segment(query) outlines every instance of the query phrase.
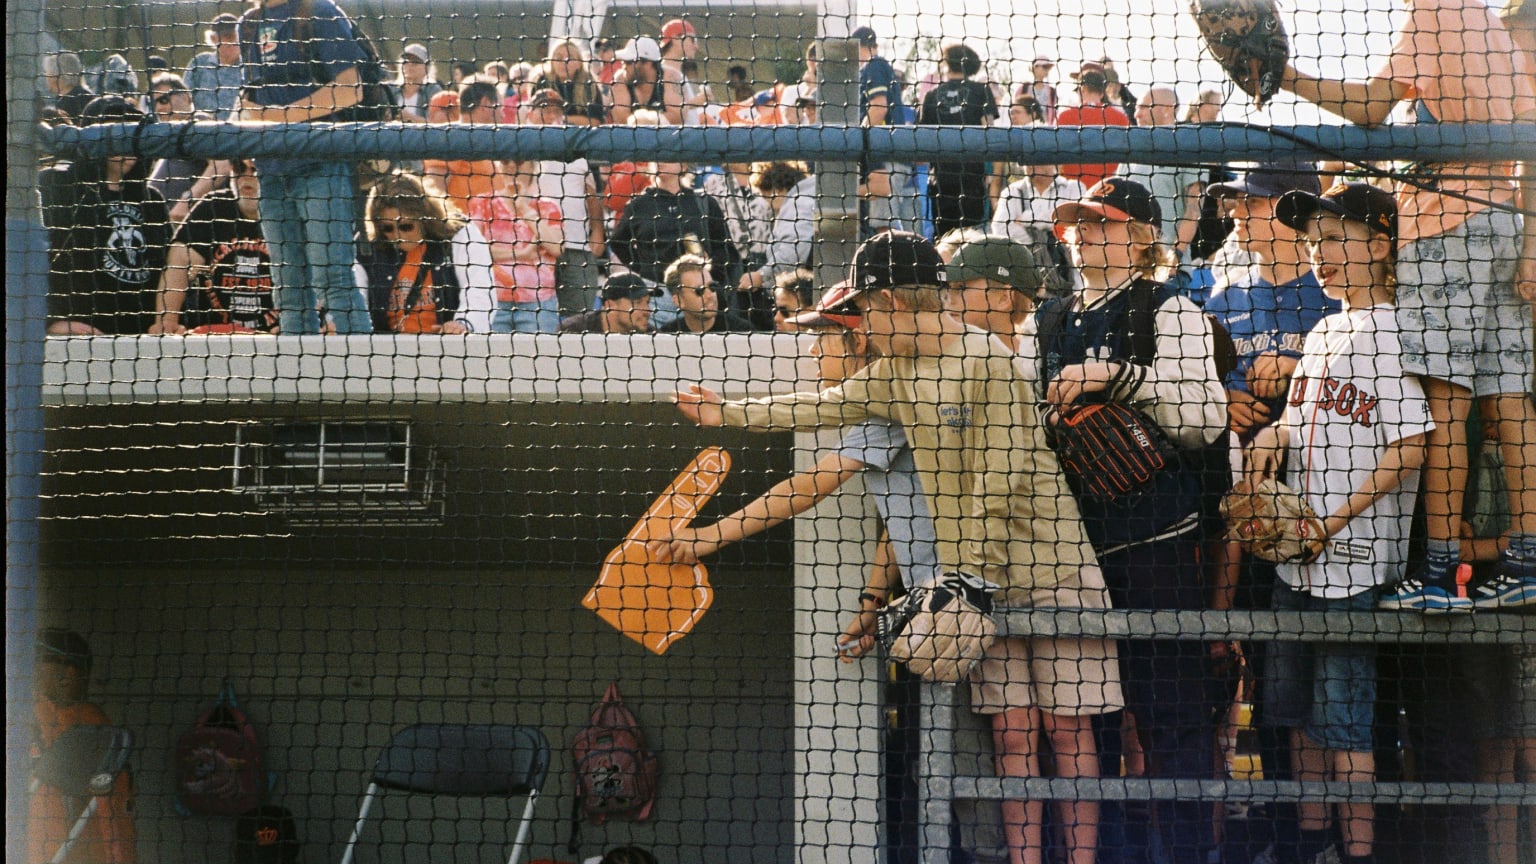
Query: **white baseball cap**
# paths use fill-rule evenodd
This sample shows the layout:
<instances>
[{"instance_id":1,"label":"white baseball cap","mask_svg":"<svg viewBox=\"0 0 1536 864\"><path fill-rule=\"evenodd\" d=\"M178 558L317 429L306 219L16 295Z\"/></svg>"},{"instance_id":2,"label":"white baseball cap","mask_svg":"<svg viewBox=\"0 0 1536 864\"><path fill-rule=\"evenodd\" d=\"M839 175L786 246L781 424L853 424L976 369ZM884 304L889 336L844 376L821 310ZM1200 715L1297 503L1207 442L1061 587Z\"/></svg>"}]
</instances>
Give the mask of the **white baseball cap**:
<instances>
[{"instance_id":1,"label":"white baseball cap","mask_svg":"<svg viewBox=\"0 0 1536 864\"><path fill-rule=\"evenodd\" d=\"M660 62L662 57L660 46L654 38L642 36L630 40L626 45L615 53L615 58L621 61L630 62L641 60Z\"/></svg>"}]
</instances>

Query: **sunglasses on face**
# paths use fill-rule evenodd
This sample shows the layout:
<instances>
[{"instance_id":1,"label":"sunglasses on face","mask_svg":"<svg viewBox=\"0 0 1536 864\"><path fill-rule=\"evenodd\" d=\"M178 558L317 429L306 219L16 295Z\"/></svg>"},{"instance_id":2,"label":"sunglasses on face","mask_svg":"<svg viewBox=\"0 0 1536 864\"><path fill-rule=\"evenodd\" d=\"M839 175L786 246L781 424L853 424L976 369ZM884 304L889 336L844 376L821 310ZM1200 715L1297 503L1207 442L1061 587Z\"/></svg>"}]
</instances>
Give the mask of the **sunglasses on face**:
<instances>
[{"instance_id":1,"label":"sunglasses on face","mask_svg":"<svg viewBox=\"0 0 1536 864\"><path fill-rule=\"evenodd\" d=\"M794 308L782 305L776 305L775 310L778 315L785 318L788 318L797 314L800 312L800 308Z\"/></svg>"},{"instance_id":2,"label":"sunglasses on face","mask_svg":"<svg viewBox=\"0 0 1536 864\"><path fill-rule=\"evenodd\" d=\"M398 233L400 234L413 233L419 228L416 222L400 222L396 224L385 223L378 226L379 232L386 236L394 236Z\"/></svg>"},{"instance_id":3,"label":"sunglasses on face","mask_svg":"<svg viewBox=\"0 0 1536 864\"><path fill-rule=\"evenodd\" d=\"M175 94L171 92L164 92L154 98L154 104L161 106L166 106L170 105Z\"/></svg>"},{"instance_id":4,"label":"sunglasses on face","mask_svg":"<svg viewBox=\"0 0 1536 864\"><path fill-rule=\"evenodd\" d=\"M713 290L711 286L704 286L690 287L686 286L681 290L690 292L696 297L701 299Z\"/></svg>"}]
</instances>

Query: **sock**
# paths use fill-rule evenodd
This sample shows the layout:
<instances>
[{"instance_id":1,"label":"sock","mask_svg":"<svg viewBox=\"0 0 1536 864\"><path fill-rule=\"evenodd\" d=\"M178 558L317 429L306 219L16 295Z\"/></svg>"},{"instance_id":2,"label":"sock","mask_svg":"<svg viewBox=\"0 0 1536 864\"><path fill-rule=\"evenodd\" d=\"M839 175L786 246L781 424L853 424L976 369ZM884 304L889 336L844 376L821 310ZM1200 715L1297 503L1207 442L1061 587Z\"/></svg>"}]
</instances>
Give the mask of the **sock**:
<instances>
[{"instance_id":1,"label":"sock","mask_svg":"<svg viewBox=\"0 0 1536 864\"><path fill-rule=\"evenodd\" d=\"M1501 573L1518 579L1536 579L1536 535L1520 533L1510 535L1508 548L1501 556Z\"/></svg>"},{"instance_id":2,"label":"sock","mask_svg":"<svg viewBox=\"0 0 1536 864\"><path fill-rule=\"evenodd\" d=\"M1298 860L1305 862L1311 861L1331 845L1334 833L1329 829L1313 830L1302 829L1299 833L1300 837L1297 845L1298 853Z\"/></svg>"},{"instance_id":3,"label":"sock","mask_svg":"<svg viewBox=\"0 0 1536 864\"><path fill-rule=\"evenodd\" d=\"M1443 541L1431 539L1426 541L1424 564L1420 577L1425 584L1439 586L1454 591L1455 585L1455 571L1460 561L1460 545L1458 540Z\"/></svg>"}]
</instances>

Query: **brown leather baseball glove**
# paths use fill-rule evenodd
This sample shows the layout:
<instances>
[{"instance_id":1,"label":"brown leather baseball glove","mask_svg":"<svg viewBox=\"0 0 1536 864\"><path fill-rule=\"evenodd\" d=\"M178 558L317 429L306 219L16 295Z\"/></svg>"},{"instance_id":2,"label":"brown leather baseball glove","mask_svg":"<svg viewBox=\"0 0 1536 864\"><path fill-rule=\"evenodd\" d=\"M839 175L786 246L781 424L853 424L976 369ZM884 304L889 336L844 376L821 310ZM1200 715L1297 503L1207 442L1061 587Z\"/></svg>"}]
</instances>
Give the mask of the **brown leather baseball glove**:
<instances>
[{"instance_id":1,"label":"brown leather baseball glove","mask_svg":"<svg viewBox=\"0 0 1536 864\"><path fill-rule=\"evenodd\" d=\"M1227 539L1239 542L1249 552L1259 558L1273 562L1307 561L1319 553L1326 538L1323 522L1307 504L1300 493L1271 478L1267 478L1254 485L1245 480L1238 483L1223 500L1220 509L1228 524Z\"/></svg>"},{"instance_id":2,"label":"brown leather baseball glove","mask_svg":"<svg viewBox=\"0 0 1536 864\"><path fill-rule=\"evenodd\" d=\"M1254 98L1256 106L1261 108L1280 88L1280 82L1290 55L1290 43L1274 0L1192 0L1191 9L1208 49L1237 86Z\"/></svg>"}]
</instances>

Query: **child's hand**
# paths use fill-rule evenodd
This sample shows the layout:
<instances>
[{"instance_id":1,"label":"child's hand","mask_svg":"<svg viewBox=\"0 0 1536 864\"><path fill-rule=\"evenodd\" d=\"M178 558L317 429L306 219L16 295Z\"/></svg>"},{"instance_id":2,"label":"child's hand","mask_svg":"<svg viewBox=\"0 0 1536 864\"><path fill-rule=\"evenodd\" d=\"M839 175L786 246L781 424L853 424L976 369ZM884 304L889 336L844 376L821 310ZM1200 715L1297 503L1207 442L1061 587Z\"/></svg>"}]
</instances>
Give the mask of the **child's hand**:
<instances>
[{"instance_id":1,"label":"child's hand","mask_svg":"<svg viewBox=\"0 0 1536 864\"><path fill-rule=\"evenodd\" d=\"M875 644L877 613L872 610L856 612L843 632L837 637L838 655L841 662L850 663L874 648Z\"/></svg>"},{"instance_id":2,"label":"child's hand","mask_svg":"<svg viewBox=\"0 0 1536 864\"><path fill-rule=\"evenodd\" d=\"M689 385L685 390L674 391L674 401L680 412L693 422L702 427L717 427L723 424L723 413L720 407L724 401L717 393L700 385Z\"/></svg>"},{"instance_id":3,"label":"child's hand","mask_svg":"<svg viewBox=\"0 0 1536 864\"><path fill-rule=\"evenodd\" d=\"M1247 392L1235 390L1227 390L1228 400L1229 426L1233 433L1242 436L1269 422L1273 415L1269 405L1256 399Z\"/></svg>"},{"instance_id":4,"label":"child's hand","mask_svg":"<svg viewBox=\"0 0 1536 864\"><path fill-rule=\"evenodd\" d=\"M657 561L663 563L694 564L718 550L720 544L701 538L699 530L691 528L681 528L667 536L655 537L646 543L648 553Z\"/></svg>"},{"instance_id":5,"label":"child's hand","mask_svg":"<svg viewBox=\"0 0 1536 864\"><path fill-rule=\"evenodd\" d=\"M1267 477L1276 476L1280 466L1283 444L1280 430L1273 425L1260 431L1245 451L1245 475L1248 482L1254 484Z\"/></svg>"},{"instance_id":6,"label":"child's hand","mask_svg":"<svg viewBox=\"0 0 1536 864\"><path fill-rule=\"evenodd\" d=\"M1277 398L1285 393L1289 385L1289 381L1298 363L1297 358L1282 356L1276 352L1270 351L1259 355L1250 368L1247 376L1250 390L1253 395L1261 399Z\"/></svg>"},{"instance_id":7,"label":"child's hand","mask_svg":"<svg viewBox=\"0 0 1536 864\"><path fill-rule=\"evenodd\" d=\"M1070 365L1063 368L1051 382L1047 389L1046 398L1053 406L1060 408L1072 404L1084 395L1105 390L1118 371L1118 364L1104 361L1093 361L1085 363Z\"/></svg>"}]
</instances>

